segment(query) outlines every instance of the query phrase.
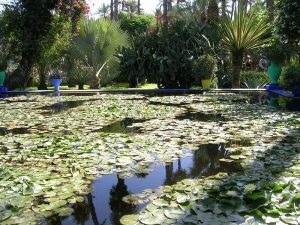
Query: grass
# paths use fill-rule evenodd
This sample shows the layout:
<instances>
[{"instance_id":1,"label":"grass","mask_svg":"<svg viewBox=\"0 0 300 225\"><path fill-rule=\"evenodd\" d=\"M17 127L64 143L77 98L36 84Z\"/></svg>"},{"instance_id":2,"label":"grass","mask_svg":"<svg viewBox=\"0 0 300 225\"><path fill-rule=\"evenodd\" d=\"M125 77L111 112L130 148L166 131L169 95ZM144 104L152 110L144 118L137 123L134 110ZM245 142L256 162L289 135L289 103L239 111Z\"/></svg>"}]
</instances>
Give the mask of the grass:
<instances>
[{"instance_id":1,"label":"grass","mask_svg":"<svg viewBox=\"0 0 300 225\"><path fill-rule=\"evenodd\" d=\"M118 83L103 87L100 89L107 90L123 89L127 89L129 88L128 83ZM157 85L155 84L142 84L144 85L139 85L139 87L137 88L144 89L157 89ZM75 87L70 87L63 85L61 87L60 85L60 90L78 90L78 85L74 86ZM39 90L38 89L38 88L34 86L26 88L26 90L31 91ZM84 85L84 90L88 90L90 86L88 85ZM53 90L55 89L51 86L47 86L48 90Z\"/></svg>"}]
</instances>

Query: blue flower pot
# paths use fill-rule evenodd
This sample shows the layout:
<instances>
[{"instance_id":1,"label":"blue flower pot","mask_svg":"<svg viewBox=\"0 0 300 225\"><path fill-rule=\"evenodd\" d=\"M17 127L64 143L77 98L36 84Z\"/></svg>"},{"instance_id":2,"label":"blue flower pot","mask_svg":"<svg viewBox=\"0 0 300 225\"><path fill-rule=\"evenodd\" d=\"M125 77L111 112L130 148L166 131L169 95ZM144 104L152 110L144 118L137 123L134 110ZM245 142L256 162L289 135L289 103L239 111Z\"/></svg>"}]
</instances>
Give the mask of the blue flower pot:
<instances>
[{"instance_id":1,"label":"blue flower pot","mask_svg":"<svg viewBox=\"0 0 300 225\"><path fill-rule=\"evenodd\" d=\"M54 86L54 90L57 91L59 91L60 84L62 83L62 79L50 79L51 86L52 84Z\"/></svg>"}]
</instances>

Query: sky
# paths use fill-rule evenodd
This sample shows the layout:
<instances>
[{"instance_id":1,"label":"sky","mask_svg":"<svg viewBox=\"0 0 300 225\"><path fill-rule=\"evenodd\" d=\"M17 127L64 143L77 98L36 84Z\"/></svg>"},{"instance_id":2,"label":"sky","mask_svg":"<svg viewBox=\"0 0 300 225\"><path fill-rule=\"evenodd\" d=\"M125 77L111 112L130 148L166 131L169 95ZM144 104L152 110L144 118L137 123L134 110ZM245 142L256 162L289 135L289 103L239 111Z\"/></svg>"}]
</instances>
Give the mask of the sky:
<instances>
[{"instance_id":1,"label":"sky","mask_svg":"<svg viewBox=\"0 0 300 225\"><path fill-rule=\"evenodd\" d=\"M141 0L141 8L144 9L144 12L149 14L153 14L155 13L155 9L159 2L159 0ZM110 0L86 0L87 4L88 2L91 8L91 12L92 14L97 11L97 10L103 3L108 4L110 4Z\"/></svg>"}]
</instances>

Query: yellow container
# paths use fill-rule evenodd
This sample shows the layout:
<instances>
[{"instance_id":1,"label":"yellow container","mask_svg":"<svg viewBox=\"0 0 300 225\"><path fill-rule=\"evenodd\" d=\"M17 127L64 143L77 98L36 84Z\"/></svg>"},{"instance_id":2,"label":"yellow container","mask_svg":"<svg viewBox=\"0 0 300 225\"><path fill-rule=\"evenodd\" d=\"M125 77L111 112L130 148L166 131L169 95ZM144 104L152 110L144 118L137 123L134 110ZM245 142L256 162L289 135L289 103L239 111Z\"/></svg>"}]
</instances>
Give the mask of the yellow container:
<instances>
[{"instance_id":1,"label":"yellow container","mask_svg":"<svg viewBox=\"0 0 300 225\"><path fill-rule=\"evenodd\" d=\"M210 88L212 83L211 79L206 79L208 80L201 80L203 90L204 89L209 89Z\"/></svg>"}]
</instances>

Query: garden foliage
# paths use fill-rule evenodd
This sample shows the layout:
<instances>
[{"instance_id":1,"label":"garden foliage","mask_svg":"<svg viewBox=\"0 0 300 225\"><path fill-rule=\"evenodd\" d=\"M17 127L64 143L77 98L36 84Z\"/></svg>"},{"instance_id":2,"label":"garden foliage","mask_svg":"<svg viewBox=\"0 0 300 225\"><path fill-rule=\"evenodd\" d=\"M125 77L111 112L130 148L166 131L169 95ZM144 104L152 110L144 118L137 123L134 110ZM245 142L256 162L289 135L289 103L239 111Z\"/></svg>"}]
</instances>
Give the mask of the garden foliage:
<instances>
[{"instance_id":1,"label":"garden foliage","mask_svg":"<svg viewBox=\"0 0 300 225\"><path fill-rule=\"evenodd\" d=\"M119 56L120 62L121 75L125 75L129 73L130 86L137 86L137 79L146 78L150 81L157 83L159 88L188 88L191 86L192 78L192 61L201 54L201 49L196 39L201 33L201 28L188 24L182 21L175 21L169 28L168 32L165 33L158 30L139 37L133 40L133 42L130 48L123 48Z\"/></svg>"}]
</instances>

